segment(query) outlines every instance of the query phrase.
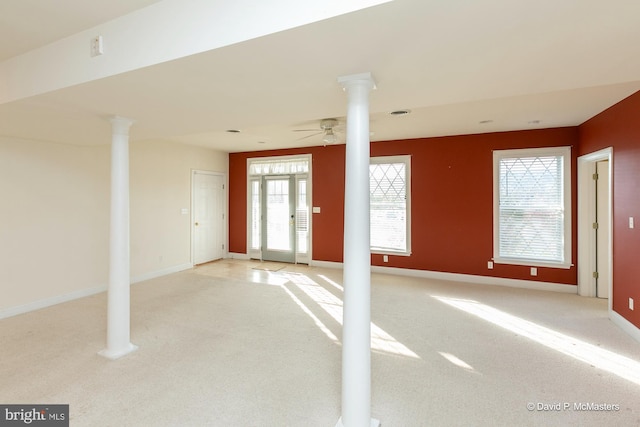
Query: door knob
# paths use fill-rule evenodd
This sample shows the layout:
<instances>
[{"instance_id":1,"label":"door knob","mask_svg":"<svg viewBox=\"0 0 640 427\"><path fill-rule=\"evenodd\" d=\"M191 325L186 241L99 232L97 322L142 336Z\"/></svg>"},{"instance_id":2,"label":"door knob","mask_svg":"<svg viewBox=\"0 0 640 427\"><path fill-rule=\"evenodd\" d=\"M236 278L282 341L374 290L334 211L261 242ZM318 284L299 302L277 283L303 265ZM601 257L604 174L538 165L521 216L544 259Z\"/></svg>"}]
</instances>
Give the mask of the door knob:
<instances>
[{"instance_id":1,"label":"door knob","mask_svg":"<svg viewBox=\"0 0 640 427\"><path fill-rule=\"evenodd\" d=\"M199 226L199 223L197 222L195 222L195 226Z\"/></svg>"}]
</instances>

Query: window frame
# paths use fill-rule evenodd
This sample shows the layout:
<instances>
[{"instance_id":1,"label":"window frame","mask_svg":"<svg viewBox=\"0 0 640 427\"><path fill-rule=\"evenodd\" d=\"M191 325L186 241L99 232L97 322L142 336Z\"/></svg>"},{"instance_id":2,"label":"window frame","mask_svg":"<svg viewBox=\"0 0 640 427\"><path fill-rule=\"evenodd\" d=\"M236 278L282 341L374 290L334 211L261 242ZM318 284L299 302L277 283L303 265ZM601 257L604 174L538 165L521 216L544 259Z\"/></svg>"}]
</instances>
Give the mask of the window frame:
<instances>
[{"instance_id":1,"label":"window frame","mask_svg":"<svg viewBox=\"0 0 640 427\"><path fill-rule=\"evenodd\" d=\"M571 147L564 146L562 147L555 147L497 150L493 150L493 262L497 264L524 265L538 267L546 267L568 269L572 267L572 203L571 168L572 164ZM564 239L563 260L558 262L533 258L521 258L501 256L499 252L500 248L500 163L503 159L533 157L542 157L545 156L559 156L563 157L562 183L564 216L563 221L563 235Z\"/></svg>"},{"instance_id":2,"label":"window frame","mask_svg":"<svg viewBox=\"0 0 640 427\"><path fill-rule=\"evenodd\" d=\"M254 247L252 241L254 238L252 228L254 221L258 220L261 225L261 221L254 217L252 196L253 194L252 183L257 181L259 184L264 176L271 176L280 174L295 175L296 189L296 205L297 203L297 190L298 180L302 177L306 178L307 182L308 221L308 232L307 251L304 253L298 252L297 247L295 253L295 263L309 264L313 258L312 250L313 248L313 219L312 210L313 196L312 191L313 187L312 182L313 157L311 153L306 154L290 155L258 157L250 157L246 159L246 254L249 259L262 259L261 234L263 231L259 225L260 229L259 248ZM307 164L307 168L291 170L289 169L284 170L280 169L275 170L271 169L252 172L252 165L260 164L279 163L294 164L298 162ZM262 192L261 185L258 184L258 199L262 204Z\"/></svg>"},{"instance_id":3,"label":"window frame","mask_svg":"<svg viewBox=\"0 0 640 427\"><path fill-rule=\"evenodd\" d=\"M405 185L406 205L405 209L406 223L406 241L405 250L394 250L390 248L375 248L370 245L370 252L373 254L407 256L411 256L411 155L395 155L391 156L380 156L370 157L369 166L376 164L404 163L405 167ZM370 227L370 233L374 230Z\"/></svg>"}]
</instances>

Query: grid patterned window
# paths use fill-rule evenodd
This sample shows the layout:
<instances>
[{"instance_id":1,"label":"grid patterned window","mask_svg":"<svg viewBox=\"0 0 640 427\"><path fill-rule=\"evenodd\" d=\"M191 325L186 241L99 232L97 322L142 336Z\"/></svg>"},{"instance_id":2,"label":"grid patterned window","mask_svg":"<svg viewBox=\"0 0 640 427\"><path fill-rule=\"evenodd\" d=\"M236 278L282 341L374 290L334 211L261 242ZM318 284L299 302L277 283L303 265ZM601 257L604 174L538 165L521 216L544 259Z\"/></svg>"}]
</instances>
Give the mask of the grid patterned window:
<instances>
[{"instance_id":1,"label":"grid patterned window","mask_svg":"<svg viewBox=\"0 0 640 427\"><path fill-rule=\"evenodd\" d=\"M514 150L502 150L494 152L494 260L499 263L548 266L569 268L571 260L570 147L565 147L553 148Z\"/></svg>"},{"instance_id":2,"label":"grid patterned window","mask_svg":"<svg viewBox=\"0 0 640 427\"><path fill-rule=\"evenodd\" d=\"M410 156L393 156L389 157L375 157L370 159L370 243L372 252L394 254L409 255L411 250L410 239Z\"/></svg>"}]
</instances>

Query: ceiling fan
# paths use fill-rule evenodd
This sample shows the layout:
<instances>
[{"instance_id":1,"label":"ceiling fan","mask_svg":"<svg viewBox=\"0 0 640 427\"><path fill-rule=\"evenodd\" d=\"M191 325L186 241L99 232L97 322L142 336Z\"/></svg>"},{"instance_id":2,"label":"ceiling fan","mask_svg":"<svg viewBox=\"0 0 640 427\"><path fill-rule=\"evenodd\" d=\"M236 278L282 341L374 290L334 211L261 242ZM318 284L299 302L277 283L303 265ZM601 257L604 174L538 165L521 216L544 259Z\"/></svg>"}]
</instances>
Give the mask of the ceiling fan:
<instances>
[{"instance_id":1,"label":"ceiling fan","mask_svg":"<svg viewBox=\"0 0 640 427\"><path fill-rule=\"evenodd\" d=\"M339 123L337 119L333 118L321 119L319 128L313 129L297 129L292 131L297 132L316 132L298 139L300 140L308 138L319 135L323 134L322 141L326 144L332 144L338 142L338 138L336 134Z\"/></svg>"}]
</instances>

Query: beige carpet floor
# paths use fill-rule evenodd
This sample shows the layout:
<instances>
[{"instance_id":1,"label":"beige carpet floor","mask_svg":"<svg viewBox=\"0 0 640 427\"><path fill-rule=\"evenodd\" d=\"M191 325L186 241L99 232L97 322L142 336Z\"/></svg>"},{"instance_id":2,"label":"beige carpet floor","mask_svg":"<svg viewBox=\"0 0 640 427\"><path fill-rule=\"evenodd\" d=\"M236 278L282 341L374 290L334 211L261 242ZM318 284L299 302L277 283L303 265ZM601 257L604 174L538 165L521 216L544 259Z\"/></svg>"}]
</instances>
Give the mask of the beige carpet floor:
<instances>
[{"instance_id":1,"label":"beige carpet floor","mask_svg":"<svg viewBox=\"0 0 640 427\"><path fill-rule=\"evenodd\" d=\"M140 349L115 362L96 354L105 346L106 294L100 294L0 321L0 403L70 403L71 426L335 426L341 412L341 270L289 265L265 265L255 261L222 260L132 286L132 341ZM385 427L444 426L640 426L640 344L619 330L607 317L606 301L567 294L372 274L372 414Z\"/></svg>"}]
</instances>

